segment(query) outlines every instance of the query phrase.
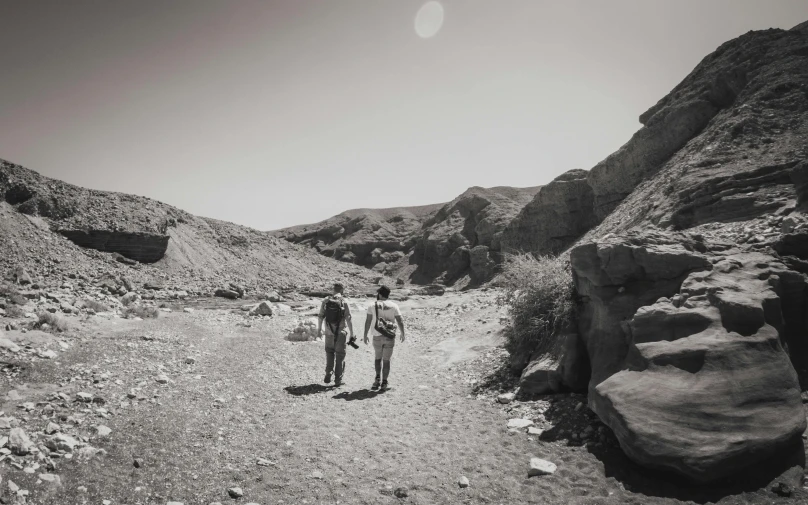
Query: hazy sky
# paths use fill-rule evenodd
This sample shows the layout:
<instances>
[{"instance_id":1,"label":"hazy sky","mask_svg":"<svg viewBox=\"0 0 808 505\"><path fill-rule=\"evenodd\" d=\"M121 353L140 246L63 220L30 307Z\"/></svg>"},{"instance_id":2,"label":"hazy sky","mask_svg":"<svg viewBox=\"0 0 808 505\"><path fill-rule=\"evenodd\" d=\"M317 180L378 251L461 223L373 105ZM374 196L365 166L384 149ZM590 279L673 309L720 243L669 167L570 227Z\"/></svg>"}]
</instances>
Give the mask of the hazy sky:
<instances>
[{"instance_id":1,"label":"hazy sky","mask_svg":"<svg viewBox=\"0 0 808 505\"><path fill-rule=\"evenodd\" d=\"M349 208L416 205L448 201L470 186L530 186L543 184L570 168L589 168L621 146L640 127L637 117L683 79L702 58L722 43L752 29L789 28L808 18L807 0L495 0L443 0L441 9L432 4L421 18L416 33L416 13L426 2L405 0L165 1L0 0L0 156L52 177L86 187L146 195L197 214L266 229L318 221Z\"/></svg>"}]
</instances>

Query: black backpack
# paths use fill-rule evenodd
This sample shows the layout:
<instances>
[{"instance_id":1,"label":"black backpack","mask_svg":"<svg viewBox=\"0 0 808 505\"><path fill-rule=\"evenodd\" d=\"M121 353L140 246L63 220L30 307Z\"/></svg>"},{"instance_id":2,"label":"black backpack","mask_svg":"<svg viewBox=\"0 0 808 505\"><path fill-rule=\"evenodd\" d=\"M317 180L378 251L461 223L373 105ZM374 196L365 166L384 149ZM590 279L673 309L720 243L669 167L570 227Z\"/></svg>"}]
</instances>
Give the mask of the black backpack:
<instances>
[{"instance_id":1,"label":"black backpack","mask_svg":"<svg viewBox=\"0 0 808 505\"><path fill-rule=\"evenodd\" d=\"M325 320L331 330L333 335L338 335L339 326L345 314L344 301L341 297L329 297L325 302L325 306L324 310Z\"/></svg>"}]
</instances>

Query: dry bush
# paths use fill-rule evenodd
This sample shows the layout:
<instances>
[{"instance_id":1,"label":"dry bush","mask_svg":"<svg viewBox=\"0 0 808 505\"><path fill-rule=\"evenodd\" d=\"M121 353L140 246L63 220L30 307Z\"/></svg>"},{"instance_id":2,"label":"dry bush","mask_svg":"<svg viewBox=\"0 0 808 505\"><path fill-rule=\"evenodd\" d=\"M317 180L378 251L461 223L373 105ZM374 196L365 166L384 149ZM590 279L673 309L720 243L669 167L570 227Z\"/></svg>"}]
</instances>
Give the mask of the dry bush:
<instances>
[{"instance_id":1,"label":"dry bush","mask_svg":"<svg viewBox=\"0 0 808 505\"><path fill-rule=\"evenodd\" d=\"M12 303L16 305L22 306L27 304L29 300L22 295L18 293L13 293L8 296L8 300Z\"/></svg>"},{"instance_id":2,"label":"dry bush","mask_svg":"<svg viewBox=\"0 0 808 505\"><path fill-rule=\"evenodd\" d=\"M102 303L95 300L89 299L84 299L83 302L85 308L93 309L92 310L97 313L100 312L109 312L110 308L106 305Z\"/></svg>"},{"instance_id":3,"label":"dry bush","mask_svg":"<svg viewBox=\"0 0 808 505\"><path fill-rule=\"evenodd\" d=\"M507 332L506 348L512 355L516 354L529 355L535 353L558 357L563 343L559 337L566 327L574 320L576 307L572 277L569 265L564 259L552 256L541 256L537 258L528 254L508 256L505 269L499 284L504 290L498 302L507 306L512 322Z\"/></svg>"},{"instance_id":4,"label":"dry bush","mask_svg":"<svg viewBox=\"0 0 808 505\"><path fill-rule=\"evenodd\" d=\"M68 321L64 318L56 314L48 312L43 312L38 317L38 322L40 326L47 324L53 329L60 332L63 332L69 329L69 325Z\"/></svg>"},{"instance_id":5,"label":"dry bush","mask_svg":"<svg viewBox=\"0 0 808 505\"><path fill-rule=\"evenodd\" d=\"M125 308L123 312L123 318L131 318L138 317L142 319L157 318L159 315L159 310L155 307L134 306L130 306Z\"/></svg>"},{"instance_id":6,"label":"dry bush","mask_svg":"<svg viewBox=\"0 0 808 505\"><path fill-rule=\"evenodd\" d=\"M17 305L8 305L5 310L7 317L12 318L20 318L24 317L25 312L22 308Z\"/></svg>"}]
</instances>

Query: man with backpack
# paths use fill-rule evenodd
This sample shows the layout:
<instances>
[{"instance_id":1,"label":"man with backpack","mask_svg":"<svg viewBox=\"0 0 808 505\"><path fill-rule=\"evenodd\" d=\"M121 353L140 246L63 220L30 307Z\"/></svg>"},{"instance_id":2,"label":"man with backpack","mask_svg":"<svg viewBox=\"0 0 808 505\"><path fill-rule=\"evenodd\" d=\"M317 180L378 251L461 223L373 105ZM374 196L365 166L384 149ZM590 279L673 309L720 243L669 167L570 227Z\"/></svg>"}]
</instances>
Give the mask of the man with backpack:
<instances>
[{"instance_id":1,"label":"man with backpack","mask_svg":"<svg viewBox=\"0 0 808 505\"><path fill-rule=\"evenodd\" d=\"M389 300L390 290L387 286L381 286L377 291L377 298L374 304L368 307L364 335L364 343L368 344L368 333L372 325L374 329L373 338L373 344L375 352L375 379L371 389L388 390L388 378L390 371L390 363L396 339L396 329L400 329L400 341L405 342L405 330L400 310L397 304Z\"/></svg>"},{"instance_id":2,"label":"man with backpack","mask_svg":"<svg viewBox=\"0 0 808 505\"><path fill-rule=\"evenodd\" d=\"M325 347L326 355L326 374L324 380L326 384L331 382L332 372L334 375L334 384L337 388L342 385L345 367L344 363L348 333L346 328L350 329L350 343L355 347L352 340L355 340L350 309L348 304L343 297L344 287L342 283L335 283L333 287L333 294L322 302L319 313L318 328L318 338L322 337L323 323L326 323Z\"/></svg>"}]
</instances>

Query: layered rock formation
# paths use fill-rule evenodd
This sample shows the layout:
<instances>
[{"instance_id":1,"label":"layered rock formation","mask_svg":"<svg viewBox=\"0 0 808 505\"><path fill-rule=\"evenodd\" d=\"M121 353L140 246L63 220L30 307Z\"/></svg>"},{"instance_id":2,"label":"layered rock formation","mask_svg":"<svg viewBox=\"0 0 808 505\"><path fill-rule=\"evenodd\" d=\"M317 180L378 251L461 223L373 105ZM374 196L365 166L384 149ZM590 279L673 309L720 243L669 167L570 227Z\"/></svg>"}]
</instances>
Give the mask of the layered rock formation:
<instances>
[{"instance_id":1,"label":"layered rock formation","mask_svg":"<svg viewBox=\"0 0 808 505\"><path fill-rule=\"evenodd\" d=\"M501 235L506 226L537 192L538 188L516 188L504 187L488 188L472 187L449 203L419 207L351 210L317 224L293 227L273 232L277 236L289 241L310 246L327 256L419 283L441 281L450 284L461 278L466 278L472 283L478 284L491 279L500 261Z\"/></svg>"},{"instance_id":2,"label":"layered rock formation","mask_svg":"<svg viewBox=\"0 0 808 505\"><path fill-rule=\"evenodd\" d=\"M733 475L770 457L789 453L799 444L806 425L798 378L792 363L806 359L796 350L804 349L806 329L805 307L808 300L808 284L804 275L789 269L775 254L705 242L698 237L652 232L613 236L574 248L570 256L576 287L582 298L578 332L585 345L589 369L578 375L589 375L589 404L605 424L610 425L627 455L645 466L676 471L702 483ZM582 360L577 355L564 357L567 368Z\"/></svg>"},{"instance_id":3,"label":"layered rock formation","mask_svg":"<svg viewBox=\"0 0 808 505\"><path fill-rule=\"evenodd\" d=\"M413 258L418 267L416 275L426 279L438 278L450 282L466 274L470 274L473 280L479 282L490 278L499 259L501 248L501 236L505 227L530 200L539 188L485 188L473 187L451 202L445 205L432 217L425 222L420 235L416 241Z\"/></svg>"},{"instance_id":4,"label":"layered rock formation","mask_svg":"<svg viewBox=\"0 0 808 505\"><path fill-rule=\"evenodd\" d=\"M68 230L60 229L58 232L79 246L105 252L116 252L127 258L144 263L153 263L162 259L165 255L170 237L166 235L143 233L134 233L105 230Z\"/></svg>"}]
</instances>

